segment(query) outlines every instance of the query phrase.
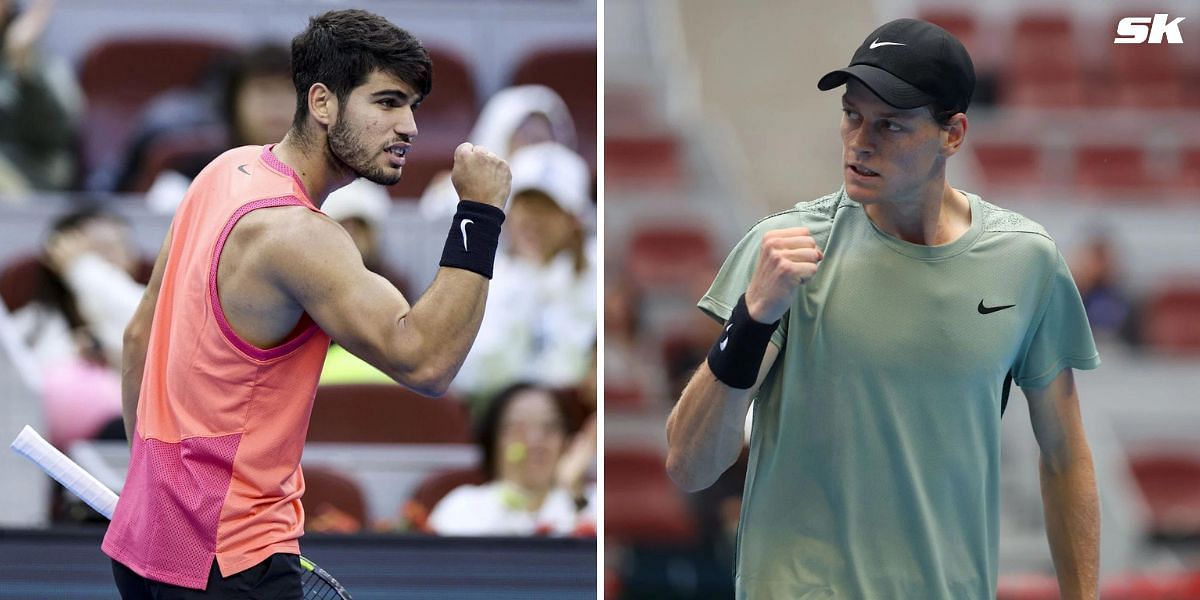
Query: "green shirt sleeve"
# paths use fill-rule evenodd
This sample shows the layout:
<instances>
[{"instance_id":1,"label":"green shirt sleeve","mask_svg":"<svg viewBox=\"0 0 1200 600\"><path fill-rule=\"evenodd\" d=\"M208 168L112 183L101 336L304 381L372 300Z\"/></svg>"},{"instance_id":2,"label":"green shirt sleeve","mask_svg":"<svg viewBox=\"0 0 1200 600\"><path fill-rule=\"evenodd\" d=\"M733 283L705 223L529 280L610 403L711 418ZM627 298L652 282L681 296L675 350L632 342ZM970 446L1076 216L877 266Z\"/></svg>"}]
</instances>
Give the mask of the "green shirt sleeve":
<instances>
[{"instance_id":1,"label":"green shirt sleeve","mask_svg":"<svg viewBox=\"0 0 1200 600\"><path fill-rule=\"evenodd\" d=\"M1039 314L1034 320L1012 370L1014 381L1021 387L1038 388L1047 387L1064 368L1083 369L1093 369L1100 365L1100 361L1084 307L1078 290L1062 255L1055 248L1056 264L1047 284Z\"/></svg>"}]
</instances>

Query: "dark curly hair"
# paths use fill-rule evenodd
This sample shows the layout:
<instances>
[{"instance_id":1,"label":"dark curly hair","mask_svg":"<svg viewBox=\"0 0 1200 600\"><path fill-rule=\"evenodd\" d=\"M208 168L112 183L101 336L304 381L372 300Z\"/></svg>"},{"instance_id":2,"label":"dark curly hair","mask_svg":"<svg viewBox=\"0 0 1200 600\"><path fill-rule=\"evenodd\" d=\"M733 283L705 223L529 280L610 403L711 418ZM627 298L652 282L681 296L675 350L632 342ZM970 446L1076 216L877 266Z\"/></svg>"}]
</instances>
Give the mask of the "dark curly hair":
<instances>
[{"instance_id":1,"label":"dark curly hair","mask_svg":"<svg viewBox=\"0 0 1200 600\"><path fill-rule=\"evenodd\" d=\"M308 28L292 40L291 58L293 82L297 93L297 106L293 121L293 128L302 129L308 116L307 94L312 85L319 83L326 85L337 97L341 107L354 88L363 84L371 73L378 70L391 74L413 87L423 100L432 90L432 64L428 52L416 38L406 30L397 27L382 17L359 9L329 11L310 19Z\"/></svg>"}]
</instances>

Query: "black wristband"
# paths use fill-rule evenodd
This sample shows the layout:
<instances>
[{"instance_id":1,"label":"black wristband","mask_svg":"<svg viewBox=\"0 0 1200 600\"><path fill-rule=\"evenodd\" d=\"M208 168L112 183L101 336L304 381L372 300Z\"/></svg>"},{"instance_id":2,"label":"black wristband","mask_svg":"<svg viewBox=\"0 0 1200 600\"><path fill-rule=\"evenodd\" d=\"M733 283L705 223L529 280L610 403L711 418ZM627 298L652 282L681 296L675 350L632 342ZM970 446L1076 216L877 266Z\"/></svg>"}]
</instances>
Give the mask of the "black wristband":
<instances>
[{"instance_id":1,"label":"black wristband","mask_svg":"<svg viewBox=\"0 0 1200 600\"><path fill-rule=\"evenodd\" d=\"M749 314L744 294L739 298L722 334L710 350L707 359L707 364L717 379L733 388L750 389L756 381L767 346L773 333L779 324L778 320L770 324L764 324L754 320Z\"/></svg>"},{"instance_id":2,"label":"black wristband","mask_svg":"<svg viewBox=\"0 0 1200 600\"><path fill-rule=\"evenodd\" d=\"M454 216L439 266L464 269L477 273L488 279L492 278L494 263L501 227L506 215L502 210L494 206L469 200L461 200Z\"/></svg>"}]
</instances>

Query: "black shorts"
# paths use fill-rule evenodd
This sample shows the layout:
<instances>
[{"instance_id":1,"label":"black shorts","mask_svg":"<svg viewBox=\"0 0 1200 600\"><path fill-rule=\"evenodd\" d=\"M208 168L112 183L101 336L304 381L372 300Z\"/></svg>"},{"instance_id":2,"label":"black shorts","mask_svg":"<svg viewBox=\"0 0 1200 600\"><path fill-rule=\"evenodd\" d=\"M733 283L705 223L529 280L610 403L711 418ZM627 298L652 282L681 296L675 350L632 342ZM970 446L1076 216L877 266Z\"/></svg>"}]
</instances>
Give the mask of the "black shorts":
<instances>
[{"instance_id":1,"label":"black shorts","mask_svg":"<svg viewBox=\"0 0 1200 600\"><path fill-rule=\"evenodd\" d=\"M298 555L277 553L258 564L228 577L222 577L215 559L211 568L206 591L196 590L151 580L143 577L117 561L112 561L115 582L123 600L199 600L203 599L272 600L302 600L301 579L302 571Z\"/></svg>"}]
</instances>

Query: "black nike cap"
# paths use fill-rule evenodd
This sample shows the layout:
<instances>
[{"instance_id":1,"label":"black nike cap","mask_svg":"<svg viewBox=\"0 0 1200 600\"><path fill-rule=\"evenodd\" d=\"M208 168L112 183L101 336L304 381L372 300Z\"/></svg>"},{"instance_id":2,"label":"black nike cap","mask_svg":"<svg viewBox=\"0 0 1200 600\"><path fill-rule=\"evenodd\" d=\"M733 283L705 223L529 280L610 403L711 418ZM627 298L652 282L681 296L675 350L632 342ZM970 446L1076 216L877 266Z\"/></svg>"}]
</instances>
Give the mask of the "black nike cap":
<instances>
[{"instance_id":1,"label":"black nike cap","mask_svg":"<svg viewBox=\"0 0 1200 600\"><path fill-rule=\"evenodd\" d=\"M818 89L826 91L843 85L852 77L860 81L883 100L894 108L909 109L934 104L958 112L966 112L975 86L975 75L972 60L961 42L948 32L929 22L913 19L899 19L887 23L873 31L856 50L848 67L827 73L818 81Z\"/></svg>"}]
</instances>

